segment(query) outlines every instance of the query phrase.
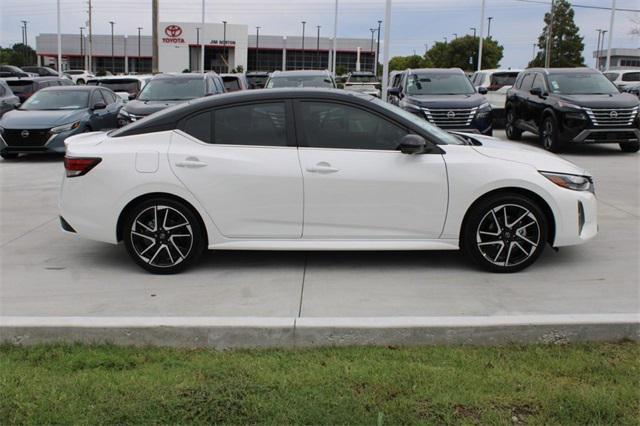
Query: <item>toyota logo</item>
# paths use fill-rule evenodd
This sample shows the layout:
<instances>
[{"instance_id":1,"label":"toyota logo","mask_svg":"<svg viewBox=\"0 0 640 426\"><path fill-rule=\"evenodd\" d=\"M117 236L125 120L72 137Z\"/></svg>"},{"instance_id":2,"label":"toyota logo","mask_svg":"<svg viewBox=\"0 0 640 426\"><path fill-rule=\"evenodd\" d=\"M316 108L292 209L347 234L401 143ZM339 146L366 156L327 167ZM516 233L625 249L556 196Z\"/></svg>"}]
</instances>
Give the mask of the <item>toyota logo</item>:
<instances>
[{"instance_id":1,"label":"toyota logo","mask_svg":"<svg viewBox=\"0 0 640 426\"><path fill-rule=\"evenodd\" d=\"M25 138L29 137L30 134L28 130L22 130L21 135L24 139Z\"/></svg>"},{"instance_id":2,"label":"toyota logo","mask_svg":"<svg viewBox=\"0 0 640 426\"><path fill-rule=\"evenodd\" d=\"M170 37L178 37L182 34L182 30L180 26L176 25L170 25L165 28L165 34Z\"/></svg>"},{"instance_id":3,"label":"toyota logo","mask_svg":"<svg viewBox=\"0 0 640 426\"><path fill-rule=\"evenodd\" d=\"M618 117L618 112L614 110L615 111L611 111L609 115L610 115L610 118L614 119Z\"/></svg>"},{"instance_id":4,"label":"toyota logo","mask_svg":"<svg viewBox=\"0 0 640 426\"><path fill-rule=\"evenodd\" d=\"M456 115L454 111L448 111L446 116L450 119L455 118Z\"/></svg>"}]
</instances>

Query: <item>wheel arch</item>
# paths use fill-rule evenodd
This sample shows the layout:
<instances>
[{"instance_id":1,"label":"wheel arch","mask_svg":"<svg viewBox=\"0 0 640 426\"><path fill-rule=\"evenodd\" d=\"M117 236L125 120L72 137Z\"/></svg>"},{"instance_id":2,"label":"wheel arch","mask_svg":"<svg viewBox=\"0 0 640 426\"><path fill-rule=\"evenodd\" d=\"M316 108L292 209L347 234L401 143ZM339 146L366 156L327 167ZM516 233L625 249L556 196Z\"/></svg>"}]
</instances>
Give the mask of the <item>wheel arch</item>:
<instances>
[{"instance_id":1,"label":"wheel arch","mask_svg":"<svg viewBox=\"0 0 640 426\"><path fill-rule=\"evenodd\" d=\"M556 221L553 211L547 202L539 195L531 190L519 187L504 187L502 188L494 189L478 197L467 209L460 227L459 238L461 245L464 238L464 231L471 212L479 203L492 196L506 194L515 194L527 197L537 204L542 210L548 223L547 240L551 245L555 241L556 229Z\"/></svg>"},{"instance_id":2,"label":"wheel arch","mask_svg":"<svg viewBox=\"0 0 640 426\"><path fill-rule=\"evenodd\" d=\"M129 201L121 211L118 218L116 226L116 237L118 242L123 241L123 234L124 220L132 209L138 204L144 201L155 198L167 198L181 203L185 205L185 207L189 208L198 220L203 231L206 244L209 245L209 237L206 225L198 210L188 201L181 197L174 194L162 192L153 192L151 193L143 194Z\"/></svg>"}]
</instances>

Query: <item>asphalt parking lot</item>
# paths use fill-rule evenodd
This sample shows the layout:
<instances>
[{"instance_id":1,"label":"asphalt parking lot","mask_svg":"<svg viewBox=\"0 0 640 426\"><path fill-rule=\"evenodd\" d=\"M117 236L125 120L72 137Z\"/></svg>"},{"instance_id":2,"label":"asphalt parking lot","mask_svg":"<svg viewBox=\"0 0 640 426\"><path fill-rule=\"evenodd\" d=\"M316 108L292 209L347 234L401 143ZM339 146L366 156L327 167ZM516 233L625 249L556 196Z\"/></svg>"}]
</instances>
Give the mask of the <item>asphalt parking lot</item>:
<instances>
[{"instance_id":1,"label":"asphalt parking lot","mask_svg":"<svg viewBox=\"0 0 640 426\"><path fill-rule=\"evenodd\" d=\"M16 161L0 161L1 190L0 195L0 314L5 316L103 316L322 317L475 316L554 314L596 314L637 313L639 308L640 208L640 154L623 154L616 146L575 147L562 156L588 169L594 174L599 205L600 235L587 245L563 248L557 253L548 248L541 259L529 269L517 274L501 275L476 270L461 254L450 252L207 252L195 268L176 276L153 276L141 270L130 261L123 247L83 240L62 234L57 219L57 194L63 171L61 157L24 157ZM522 143L534 143L532 136Z\"/></svg>"}]
</instances>

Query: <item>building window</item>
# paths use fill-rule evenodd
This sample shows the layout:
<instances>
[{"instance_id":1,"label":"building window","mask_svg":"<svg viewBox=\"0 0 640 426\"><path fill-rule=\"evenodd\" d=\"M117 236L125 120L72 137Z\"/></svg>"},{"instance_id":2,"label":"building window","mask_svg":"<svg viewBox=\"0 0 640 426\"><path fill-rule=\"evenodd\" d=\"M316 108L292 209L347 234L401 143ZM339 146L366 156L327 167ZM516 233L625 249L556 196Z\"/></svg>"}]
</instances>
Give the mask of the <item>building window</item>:
<instances>
[{"instance_id":1,"label":"building window","mask_svg":"<svg viewBox=\"0 0 640 426\"><path fill-rule=\"evenodd\" d=\"M248 51L247 71L266 71L271 72L275 70L282 70L282 49L259 49L259 56L256 58L256 49L251 47Z\"/></svg>"}]
</instances>

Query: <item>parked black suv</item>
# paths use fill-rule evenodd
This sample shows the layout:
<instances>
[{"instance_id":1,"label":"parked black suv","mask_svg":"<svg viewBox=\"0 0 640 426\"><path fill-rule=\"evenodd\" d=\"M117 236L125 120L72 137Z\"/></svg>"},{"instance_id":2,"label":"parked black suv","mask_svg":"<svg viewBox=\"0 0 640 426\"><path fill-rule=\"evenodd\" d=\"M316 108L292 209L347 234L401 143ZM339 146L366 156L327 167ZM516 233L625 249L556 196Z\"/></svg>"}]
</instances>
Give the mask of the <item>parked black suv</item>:
<instances>
[{"instance_id":1,"label":"parked black suv","mask_svg":"<svg viewBox=\"0 0 640 426\"><path fill-rule=\"evenodd\" d=\"M640 103L637 97L630 94L622 93L599 71L586 68L556 69L532 68L522 72L511 89L507 93L505 130L508 138L517 141L525 130L540 136L541 142L548 151L557 152L570 143L618 143L624 152L637 152L640 148L640 132L638 114Z\"/></svg>"},{"instance_id":2,"label":"parked black suv","mask_svg":"<svg viewBox=\"0 0 640 426\"><path fill-rule=\"evenodd\" d=\"M476 89L461 69L457 68L449 69L411 69L403 71L400 79L394 79L397 85L388 89L389 100L400 107L423 118L445 130L477 133L492 136L492 113L491 106L483 95L487 93L486 88Z\"/></svg>"}]
</instances>

